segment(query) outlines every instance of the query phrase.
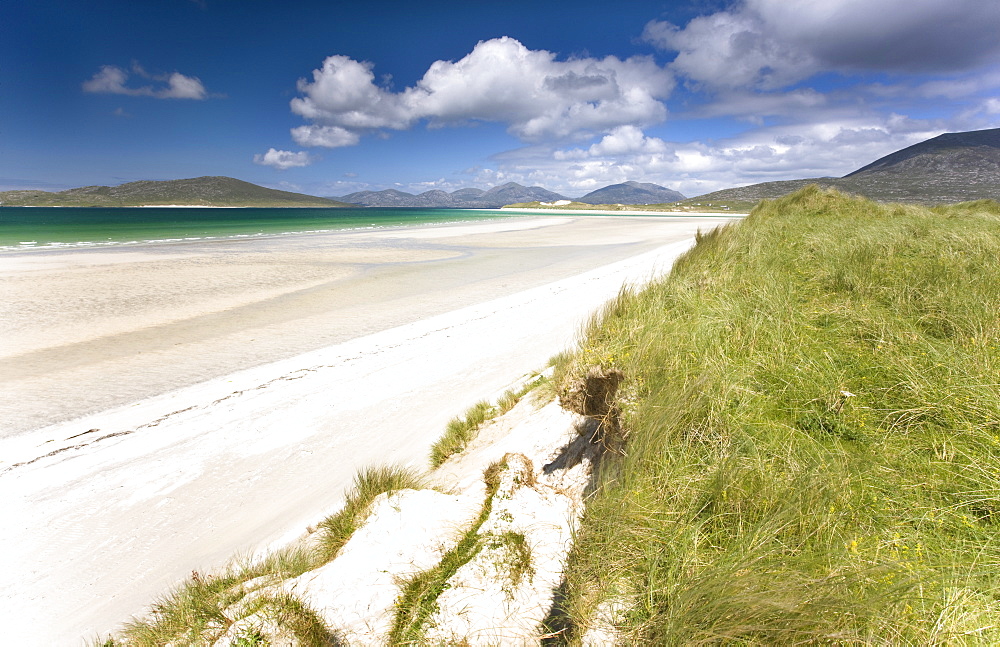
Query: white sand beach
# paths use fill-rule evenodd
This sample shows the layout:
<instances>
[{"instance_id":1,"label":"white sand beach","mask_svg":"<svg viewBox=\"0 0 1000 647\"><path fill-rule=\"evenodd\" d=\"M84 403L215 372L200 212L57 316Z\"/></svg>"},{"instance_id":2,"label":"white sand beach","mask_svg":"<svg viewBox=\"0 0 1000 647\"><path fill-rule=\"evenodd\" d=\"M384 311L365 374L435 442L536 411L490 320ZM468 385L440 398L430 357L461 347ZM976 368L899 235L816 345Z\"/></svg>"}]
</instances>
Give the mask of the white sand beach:
<instances>
[{"instance_id":1,"label":"white sand beach","mask_svg":"<svg viewBox=\"0 0 1000 647\"><path fill-rule=\"evenodd\" d=\"M18 252L0 255L0 340L0 406L6 424L0 431L0 495L6 515L0 538L0 621L10 644L75 645L120 625L194 570L212 571L230 558L285 543L337 508L357 468L381 462L425 467L428 449L448 421L478 400L491 398L574 342L581 324L625 283L639 283L664 270L693 242L693 236L732 218L584 216L574 213L475 223L92 249Z\"/></svg>"}]
</instances>

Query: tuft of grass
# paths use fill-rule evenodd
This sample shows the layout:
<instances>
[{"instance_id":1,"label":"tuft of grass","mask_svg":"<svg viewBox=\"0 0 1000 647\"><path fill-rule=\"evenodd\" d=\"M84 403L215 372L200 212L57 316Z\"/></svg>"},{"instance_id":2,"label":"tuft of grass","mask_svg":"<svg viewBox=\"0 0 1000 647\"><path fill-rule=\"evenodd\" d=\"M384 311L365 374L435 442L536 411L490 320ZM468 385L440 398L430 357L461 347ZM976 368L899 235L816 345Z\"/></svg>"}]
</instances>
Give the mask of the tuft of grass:
<instances>
[{"instance_id":1,"label":"tuft of grass","mask_svg":"<svg viewBox=\"0 0 1000 647\"><path fill-rule=\"evenodd\" d=\"M532 563L532 556L531 549L524 534L512 531L508 531L491 539L490 548L502 548L507 553L507 558L502 566L508 574L513 585L517 586L527 577L531 580L535 573Z\"/></svg>"},{"instance_id":2,"label":"tuft of grass","mask_svg":"<svg viewBox=\"0 0 1000 647\"><path fill-rule=\"evenodd\" d=\"M437 468L452 456L464 450L477 437L480 427L486 422L503 415L512 409L525 395L545 382L545 378L538 378L529 382L519 389L512 389L505 392L495 405L485 401L481 401L472 406L464 416L452 419L447 425L444 433L440 439L432 445L430 461L433 468Z\"/></svg>"},{"instance_id":3,"label":"tuft of grass","mask_svg":"<svg viewBox=\"0 0 1000 647\"><path fill-rule=\"evenodd\" d=\"M422 644L425 623L437 609L437 599L446 588L447 582L460 568L471 560L483 547L482 539L479 535L479 530L492 511L492 500L499 485L500 475L507 467L504 462L492 463L485 471L484 478L487 487L483 506L478 517L456 546L444 555L438 565L414 576L401 587L392 626L387 641L390 645Z\"/></svg>"},{"instance_id":4,"label":"tuft of grass","mask_svg":"<svg viewBox=\"0 0 1000 647\"><path fill-rule=\"evenodd\" d=\"M320 533L317 557L319 564L324 564L332 560L358 527L363 522L374 499L379 495L405 489L420 489L426 486L424 478L414 470L392 466L374 466L357 473L353 486L346 496L344 507L318 524L317 529Z\"/></svg>"},{"instance_id":5,"label":"tuft of grass","mask_svg":"<svg viewBox=\"0 0 1000 647\"><path fill-rule=\"evenodd\" d=\"M300 549L289 549L274 553L257 562L237 563L217 575L205 576L195 571L189 579L152 604L148 618L134 620L126 625L122 633L122 643L143 647L152 647L166 644L195 645L217 639L234 623L225 611L244 598L247 593L287 578L295 577L317 566L313 552ZM113 639L108 639L110 645L119 644Z\"/></svg>"},{"instance_id":6,"label":"tuft of grass","mask_svg":"<svg viewBox=\"0 0 1000 647\"><path fill-rule=\"evenodd\" d=\"M700 235L698 245L676 263L670 276L638 293L623 293L590 325L576 364L616 367L625 373L621 406L629 440L625 454L607 457L570 559L563 610L580 633L603 600L624 599L629 609L619 629L627 644L739 643L994 644L1000 642L1000 357L1000 280L1000 205L989 201L942 208L881 204L811 187L783 199L762 202L745 220Z\"/></svg>"},{"instance_id":7,"label":"tuft of grass","mask_svg":"<svg viewBox=\"0 0 1000 647\"><path fill-rule=\"evenodd\" d=\"M257 613L275 626L280 627L296 638L300 646L307 647L334 647L341 644L337 636L327 628L318 614L294 595L282 593L274 595L265 595L254 599L244 611L244 618ZM242 637L247 647L270 644L260 631L252 631Z\"/></svg>"},{"instance_id":8,"label":"tuft of grass","mask_svg":"<svg viewBox=\"0 0 1000 647\"><path fill-rule=\"evenodd\" d=\"M379 465L359 472L341 510L318 524L318 547L312 550L297 548L275 552L260 561L237 563L217 575L204 575L194 572L190 578L153 604L148 618L134 620L121 632L125 644L152 647L166 644L189 645L209 644L224 634L234 621L227 611L251 592L299 575L331 561L364 519L371 504L378 495L402 489L424 487L423 477L411 470ZM238 613L242 618L260 610L267 612L283 627L291 631L306 645L335 644L317 616L292 597L268 595L259 597ZM246 635L246 641L253 645L254 636Z\"/></svg>"},{"instance_id":9,"label":"tuft of grass","mask_svg":"<svg viewBox=\"0 0 1000 647\"><path fill-rule=\"evenodd\" d=\"M464 417L457 417L449 421L441 438L432 445L430 459L432 467L437 467L444 463L449 457L464 450L476 436L480 425L495 416L492 405L486 401L480 401L471 407L466 413Z\"/></svg>"}]
</instances>

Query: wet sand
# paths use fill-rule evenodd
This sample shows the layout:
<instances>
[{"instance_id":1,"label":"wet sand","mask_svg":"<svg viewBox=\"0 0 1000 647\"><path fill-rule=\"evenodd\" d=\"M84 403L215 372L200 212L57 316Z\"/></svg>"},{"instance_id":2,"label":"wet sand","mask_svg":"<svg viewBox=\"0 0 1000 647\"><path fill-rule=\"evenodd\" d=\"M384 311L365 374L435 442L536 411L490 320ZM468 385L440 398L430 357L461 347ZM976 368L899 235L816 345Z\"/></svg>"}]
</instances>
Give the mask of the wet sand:
<instances>
[{"instance_id":1,"label":"wet sand","mask_svg":"<svg viewBox=\"0 0 1000 647\"><path fill-rule=\"evenodd\" d=\"M573 215L481 223L109 249L0 255L0 298L4 308L0 378L5 426L0 443L0 495L8 520L0 537L0 620L9 639L30 644L79 644L79 638L110 631L194 569L215 569L234 554L282 543L339 506L356 468L384 462L425 466L427 450L449 419L477 401L494 395L571 344L584 320L626 282L639 282L664 269L690 244L692 235L729 219L597 217Z\"/></svg>"}]
</instances>

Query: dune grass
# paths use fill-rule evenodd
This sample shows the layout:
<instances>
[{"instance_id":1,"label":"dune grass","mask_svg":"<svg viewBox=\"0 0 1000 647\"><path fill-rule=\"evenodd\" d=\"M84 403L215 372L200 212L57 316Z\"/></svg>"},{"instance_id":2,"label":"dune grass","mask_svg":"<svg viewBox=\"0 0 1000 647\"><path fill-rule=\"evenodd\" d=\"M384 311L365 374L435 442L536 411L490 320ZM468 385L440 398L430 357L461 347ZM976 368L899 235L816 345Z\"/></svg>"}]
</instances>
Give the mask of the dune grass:
<instances>
[{"instance_id":1,"label":"dune grass","mask_svg":"<svg viewBox=\"0 0 1000 647\"><path fill-rule=\"evenodd\" d=\"M450 578L479 552L483 545L479 530L491 513L493 499L499 485L501 472L509 468L505 461L491 464L484 472L486 491L483 505L478 516L456 545L444 555L437 565L412 577L401 585L401 592L397 600L392 627L387 637L388 645L422 645L427 620L438 610L437 599L444 591Z\"/></svg>"},{"instance_id":2,"label":"dune grass","mask_svg":"<svg viewBox=\"0 0 1000 647\"><path fill-rule=\"evenodd\" d=\"M147 618L134 620L126 625L120 637L101 644L123 644L141 646L208 644L224 634L237 618L261 612L297 637L303 645L333 645L333 639L317 616L292 595L260 594L252 604L234 613L233 608L248 594L297 576L331 561L364 519L371 504L378 495L402 489L424 487L423 478L413 470L378 465L359 472L341 510L317 525L317 540L314 548L297 547L278 551L258 561L242 560L217 574L205 575L196 572L187 580L152 605ZM247 644L253 644L253 632L244 637Z\"/></svg>"},{"instance_id":3,"label":"dune grass","mask_svg":"<svg viewBox=\"0 0 1000 647\"><path fill-rule=\"evenodd\" d=\"M365 519L369 508L376 497L382 494L404 489L420 489L426 486L423 476L410 469L391 466L377 466L368 468L356 474L354 483L346 497L344 507L318 524L319 537L317 555L320 564L324 564L334 559L341 548Z\"/></svg>"},{"instance_id":4,"label":"dune grass","mask_svg":"<svg viewBox=\"0 0 1000 647\"><path fill-rule=\"evenodd\" d=\"M225 612L250 592L301 574L315 567L316 559L312 551L301 549L288 549L276 552L257 562L238 562L222 572L210 576L193 573L191 577L152 605L148 617L134 620L126 624L119 641L112 640L111 644L121 644L150 647L168 644L179 645L197 645L219 638L234 622Z\"/></svg>"},{"instance_id":5,"label":"dune grass","mask_svg":"<svg viewBox=\"0 0 1000 647\"><path fill-rule=\"evenodd\" d=\"M295 596L287 593L262 595L252 600L243 612L248 616L255 613L263 621L275 627L280 627L286 635L290 634L304 647L335 647L341 643L336 635L327 628L319 615ZM232 647L254 647L258 645L271 647L273 643L266 638L262 632L251 626L232 643Z\"/></svg>"},{"instance_id":6,"label":"dune grass","mask_svg":"<svg viewBox=\"0 0 1000 647\"><path fill-rule=\"evenodd\" d=\"M1000 637L1000 204L985 202L935 209L874 203L810 187L777 201L765 201L745 220L700 236L696 247L676 263L672 275L637 294L621 294L590 326L575 366L599 364L623 370L623 423L629 439L624 456L608 456L569 563L564 608L578 641L600 606L614 600L628 610L617 619L622 641L631 644L691 644L732 641L741 644L997 644Z\"/></svg>"},{"instance_id":7,"label":"dune grass","mask_svg":"<svg viewBox=\"0 0 1000 647\"><path fill-rule=\"evenodd\" d=\"M444 433L440 439L431 446L430 461L432 468L437 468L452 456L464 450L477 436L480 428L484 423L508 412L528 393L548 381L543 377L537 377L518 389L507 390L495 405L487 401L481 401L472 406L464 416L453 418L447 425Z\"/></svg>"}]
</instances>

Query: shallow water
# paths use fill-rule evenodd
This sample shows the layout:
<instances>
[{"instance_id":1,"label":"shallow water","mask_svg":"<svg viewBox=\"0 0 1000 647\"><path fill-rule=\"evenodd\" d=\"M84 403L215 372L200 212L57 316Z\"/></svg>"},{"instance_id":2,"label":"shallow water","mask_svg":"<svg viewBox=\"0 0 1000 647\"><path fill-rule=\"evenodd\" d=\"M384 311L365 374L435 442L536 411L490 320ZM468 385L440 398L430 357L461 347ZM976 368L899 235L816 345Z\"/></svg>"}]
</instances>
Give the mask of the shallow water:
<instances>
[{"instance_id":1,"label":"shallow water","mask_svg":"<svg viewBox=\"0 0 1000 647\"><path fill-rule=\"evenodd\" d=\"M150 242L252 237L261 236L451 222L471 222L516 216L509 211L488 211L453 209L391 208L153 208L1 207L0 212L0 251L35 248L114 246Z\"/></svg>"}]
</instances>

